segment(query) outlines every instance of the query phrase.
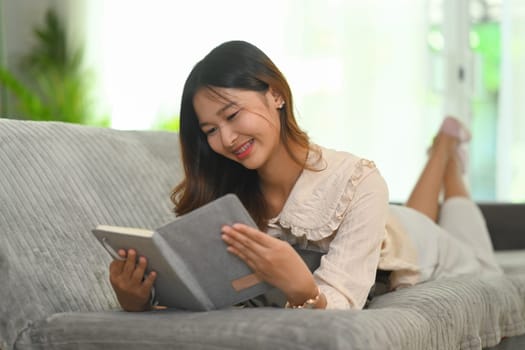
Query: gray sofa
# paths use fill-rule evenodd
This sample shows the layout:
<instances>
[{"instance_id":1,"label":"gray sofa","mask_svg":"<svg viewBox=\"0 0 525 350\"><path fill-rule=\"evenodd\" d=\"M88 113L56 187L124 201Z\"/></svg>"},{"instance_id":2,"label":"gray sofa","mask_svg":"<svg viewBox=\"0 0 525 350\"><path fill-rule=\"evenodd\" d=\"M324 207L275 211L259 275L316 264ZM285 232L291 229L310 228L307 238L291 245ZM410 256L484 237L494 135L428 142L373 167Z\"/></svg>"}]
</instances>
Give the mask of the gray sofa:
<instances>
[{"instance_id":1,"label":"gray sofa","mask_svg":"<svg viewBox=\"0 0 525 350\"><path fill-rule=\"evenodd\" d=\"M430 282L377 297L364 311L325 311L266 308L243 309L237 308L198 313L173 310L136 313L121 312L108 280L109 256L89 232L98 223L154 228L173 219L169 197L170 190L181 176L177 134L148 131L122 131L50 122L35 122L0 119L0 349L358 349L479 349L500 343L500 349L524 345L525 317L525 249L498 253L507 275L482 279L475 276ZM524 205L487 205L483 206L499 246L511 242L513 249L525 248Z\"/></svg>"}]
</instances>

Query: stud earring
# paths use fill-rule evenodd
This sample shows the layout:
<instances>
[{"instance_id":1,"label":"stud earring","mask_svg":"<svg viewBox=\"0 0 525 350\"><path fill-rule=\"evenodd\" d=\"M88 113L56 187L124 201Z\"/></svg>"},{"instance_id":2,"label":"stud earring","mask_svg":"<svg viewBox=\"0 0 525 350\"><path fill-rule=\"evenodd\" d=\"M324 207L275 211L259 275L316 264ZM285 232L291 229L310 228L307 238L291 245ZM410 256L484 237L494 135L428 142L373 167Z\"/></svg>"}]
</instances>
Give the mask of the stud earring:
<instances>
[{"instance_id":1,"label":"stud earring","mask_svg":"<svg viewBox=\"0 0 525 350\"><path fill-rule=\"evenodd\" d=\"M278 108L278 109L282 109L284 107L285 103L285 101L282 101Z\"/></svg>"}]
</instances>

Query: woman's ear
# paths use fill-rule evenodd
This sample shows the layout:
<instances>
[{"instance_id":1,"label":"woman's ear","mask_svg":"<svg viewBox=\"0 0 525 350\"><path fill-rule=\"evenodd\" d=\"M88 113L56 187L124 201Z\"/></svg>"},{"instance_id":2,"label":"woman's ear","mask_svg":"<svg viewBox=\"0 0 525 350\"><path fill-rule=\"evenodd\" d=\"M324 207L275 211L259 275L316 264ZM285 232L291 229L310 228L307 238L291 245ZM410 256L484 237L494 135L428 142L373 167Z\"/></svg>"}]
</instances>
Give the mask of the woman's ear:
<instances>
[{"instance_id":1,"label":"woman's ear","mask_svg":"<svg viewBox=\"0 0 525 350\"><path fill-rule=\"evenodd\" d=\"M277 109L282 109L285 103L284 99L280 93L275 90L271 87L269 87L269 92L272 98L272 102L273 102L272 106L273 106Z\"/></svg>"}]
</instances>

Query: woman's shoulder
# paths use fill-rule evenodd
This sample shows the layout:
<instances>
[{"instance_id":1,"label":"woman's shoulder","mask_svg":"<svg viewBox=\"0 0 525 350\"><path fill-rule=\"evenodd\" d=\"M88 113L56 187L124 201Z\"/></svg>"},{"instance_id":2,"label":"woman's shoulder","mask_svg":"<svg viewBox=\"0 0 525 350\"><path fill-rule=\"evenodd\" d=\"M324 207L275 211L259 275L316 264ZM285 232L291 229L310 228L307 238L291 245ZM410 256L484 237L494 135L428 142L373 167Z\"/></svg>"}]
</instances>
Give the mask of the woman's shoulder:
<instances>
[{"instance_id":1,"label":"woman's shoulder","mask_svg":"<svg viewBox=\"0 0 525 350\"><path fill-rule=\"evenodd\" d=\"M309 180L322 184L328 178L333 177L337 177L346 182L351 181L353 185L357 185L364 178L368 175L374 173L380 176L374 162L366 158L360 157L352 153L323 147L318 145L313 145L307 161L307 166L305 173Z\"/></svg>"},{"instance_id":2,"label":"woman's shoulder","mask_svg":"<svg viewBox=\"0 0 525 350\"><path fill-rule=\"evenodd\" d=\"M356 192L360 185L366 178L375 177L382 183L383 181L373 161L360 157L348 152L334 150L315 145L308 157L307 166L299 178L290 195L280 216L279 220L282 225L290 228L296 236L306 235L309 240L319 240L332 234L339 226L350 206Z\"/></svg>"}]
</instances>

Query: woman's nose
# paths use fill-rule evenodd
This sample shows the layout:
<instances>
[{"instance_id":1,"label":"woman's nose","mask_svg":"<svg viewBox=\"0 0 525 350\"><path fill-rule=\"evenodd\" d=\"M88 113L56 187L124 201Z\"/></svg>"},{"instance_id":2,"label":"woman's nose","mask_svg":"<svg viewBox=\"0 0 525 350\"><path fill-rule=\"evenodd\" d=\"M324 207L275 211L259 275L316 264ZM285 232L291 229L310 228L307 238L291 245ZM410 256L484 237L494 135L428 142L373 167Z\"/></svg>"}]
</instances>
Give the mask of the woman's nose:
<instances>
[{"instance_id":1,"label":"woman's nose","mask_svg":"<svg viewBox=\"0 0 525 350\"><path fill-rule=\"evenodd\" d=\"M237 139L237 135L230 127L226 126L221 128L221 139L224 147L232 147Z\"/></svg>"}]
</instances>

